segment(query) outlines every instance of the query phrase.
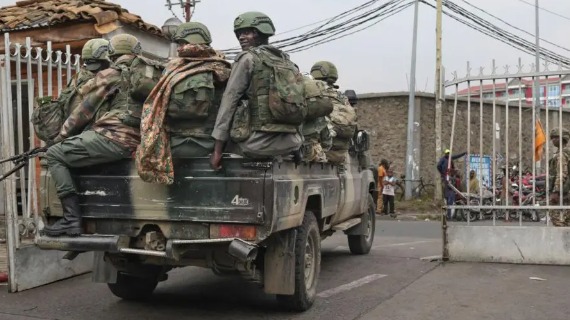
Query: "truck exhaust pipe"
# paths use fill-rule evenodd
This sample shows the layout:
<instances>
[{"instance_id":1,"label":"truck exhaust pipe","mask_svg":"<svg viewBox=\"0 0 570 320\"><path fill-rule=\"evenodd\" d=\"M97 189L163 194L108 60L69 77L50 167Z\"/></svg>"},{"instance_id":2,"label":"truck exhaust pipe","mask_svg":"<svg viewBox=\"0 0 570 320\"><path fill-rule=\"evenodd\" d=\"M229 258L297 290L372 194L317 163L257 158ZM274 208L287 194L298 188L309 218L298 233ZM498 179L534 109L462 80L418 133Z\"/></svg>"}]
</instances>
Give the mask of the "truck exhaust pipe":
<instances>
[{"instance_id":1,"label":"truck exhaust pipe","mask_svg":"<svg viewBox=\"0 0 570 320\"><path fill-rule=\"evenodd\" d=\"M256 245L250 243L240 239L234 239L230 244L228 249L228 253L235 258L242 262L253 261L256 257L258 253L258 249Z\"/></svg>"}]
</instances>

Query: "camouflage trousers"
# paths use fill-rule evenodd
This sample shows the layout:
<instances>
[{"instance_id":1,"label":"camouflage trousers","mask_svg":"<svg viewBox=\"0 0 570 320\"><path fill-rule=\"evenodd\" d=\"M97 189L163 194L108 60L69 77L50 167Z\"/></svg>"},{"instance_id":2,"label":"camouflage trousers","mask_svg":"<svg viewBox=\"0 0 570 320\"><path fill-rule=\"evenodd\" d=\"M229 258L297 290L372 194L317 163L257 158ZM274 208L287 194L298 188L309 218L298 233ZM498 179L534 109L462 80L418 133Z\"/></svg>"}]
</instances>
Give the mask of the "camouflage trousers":
<instances>
[{"instance_id":1,"label":"camouflage trousers","mask_svg":"<svg viewBox=\"0 0 570 320\"><path fill-rule=\"evenodd\" d=\"M332 149L326 152L326 156L329 162L335 164L343 164L345 163L348 150L334 150Z\"/></svg>"},{"instance_id":2,"label":"camouflage trousers","mask_svg":"<svg viewBox=\"0 0 570 320\"><path fill-rule=\"evenodd\" d=\"M568 210L550 210L549 212L550 218L550 220L553 226L560 227L570 227L570 211Z\"/></svg>"},{"instance_id":3,"label":"camouflage trousers","mask_svg":"<svg viewBox=\"0 0 570 320\"><path fill-rule=\"evenodd\" d=\"M77 192L69 168L77 168L116 161L125 158L130 158L132 153L129 149L122 147L99 134L92 131L86 131L78 135L67 139L50 147L46 153L46 158L50 174L55 184L57 193L60 198L73 194Z\"/></svg>"},{"instance_id":4,"label":"camouflage trousers","mask_svg":"<svg viewBox=\"0 0 570 320\"><path fill-rule=\"evenodd\" d=\"M304 161L313 162L327 162L327 158L325 153L320 143L318 142L309 142L311 143L307 143L303 144L302 148L303 158Z\"/></svg>"}]
</instances>

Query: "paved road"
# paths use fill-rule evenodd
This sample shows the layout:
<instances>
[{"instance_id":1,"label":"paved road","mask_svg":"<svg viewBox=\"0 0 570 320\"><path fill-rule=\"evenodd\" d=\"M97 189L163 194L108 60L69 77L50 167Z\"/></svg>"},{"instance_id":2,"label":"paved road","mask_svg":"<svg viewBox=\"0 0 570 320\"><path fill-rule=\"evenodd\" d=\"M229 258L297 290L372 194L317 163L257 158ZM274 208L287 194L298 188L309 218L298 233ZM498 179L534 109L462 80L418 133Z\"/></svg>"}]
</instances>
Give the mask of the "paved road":
<instances>
[{"instance_id":1,"label":"paved road","mask_svg":"<svg viewBox=\"0 0 570 320\"><path fill-rule=\"evenodd\" d=\"M191 268L176 270L170 273L169 280L159 285L152 301L144 303L134 303L122 301L111 295L105 284L91 284L89 274L17 294L0 293L0 319L109 319L249 319L355 319L370 311L437 267L438 263L420 260L421 257L437 255L441 252L441 235L439 222L412 222L378 221L375 244L371 254L364 256L351 256L348 250L345 236L337 234L323 242L322 267L318 290L320 296L311 310L301 314L282 312L272 296L265 295L257 286L235 278L222 278L205 269Z\"/></svg>"}]
</instances>

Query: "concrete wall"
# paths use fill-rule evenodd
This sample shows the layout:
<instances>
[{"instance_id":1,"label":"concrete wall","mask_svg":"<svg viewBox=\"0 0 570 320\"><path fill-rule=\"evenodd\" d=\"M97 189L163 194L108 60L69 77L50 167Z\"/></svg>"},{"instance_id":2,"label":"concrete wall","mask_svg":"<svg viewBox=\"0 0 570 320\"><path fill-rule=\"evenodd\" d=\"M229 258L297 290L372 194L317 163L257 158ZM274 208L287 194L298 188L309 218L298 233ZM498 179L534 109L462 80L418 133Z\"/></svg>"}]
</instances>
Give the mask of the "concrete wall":
<instances>
[{"instance_id":1,"label":"concrete wall","mask_svg":"<svg viewBox=\"0 0 570 320\"><path fill-rule=\"evenodd\" d=\"M489 226L458 226L450 225L448 229L448 246L450 261L489 262L561 265L570 265L570 228L550 227L538 227L532 226L528 227L506 226L497 227Z\"/></svg>"},{"instance_id":2,"label":"concrete wall","mask_svg":"<svg viewBox=\"0 0 570 320\"><path fill-rule=\"evenodd\" d=\"M371 143L371 153L373 161L377 163L383 158L393 161L393 165L396 175L405 173L405 161L407 137L408 92L392 92L394 93L360 94L357 109L359 126L371 132L373 139ZM532 107L524 103L519 107L518 101L510 103L508 107L502 102L497 101L495 107L496 122L500 131L496 140L496 152L506 157L506 148L508 144L510 164L517 160L519 153L519 137L522 137L521 144L523 167L530 167L532 163L533 146L532 141ZM482 150L480 144L480 102L476 100L468 101L464 98L460 98L457 103L456 124L453 151L456 153L468 151L468 118L470 125L470 154L482 153L491 156L496 132L493 123L493 101L484 101L482 106L483 112L482 126L483 130L482 139L483 143ZM433 94L416 93L415 134L418 144L415 150L419 175L425 177L437 177L436 162L439 157L435 152L435 99ZM454 105L454 97L448 96L443 104L442 115L442 149L448 148L450 144ZM550 129L558 125L559 114L558 107L548 110ZM570 110L563 110L563 123L570 121ZM544 108L541 114L543 126L547 125ZM519 131L519 113L521 121L521 131ZM463 159L457 162L461 169ZM555 151L551 146L549 152Z\"/></svg>"}]
</instances>

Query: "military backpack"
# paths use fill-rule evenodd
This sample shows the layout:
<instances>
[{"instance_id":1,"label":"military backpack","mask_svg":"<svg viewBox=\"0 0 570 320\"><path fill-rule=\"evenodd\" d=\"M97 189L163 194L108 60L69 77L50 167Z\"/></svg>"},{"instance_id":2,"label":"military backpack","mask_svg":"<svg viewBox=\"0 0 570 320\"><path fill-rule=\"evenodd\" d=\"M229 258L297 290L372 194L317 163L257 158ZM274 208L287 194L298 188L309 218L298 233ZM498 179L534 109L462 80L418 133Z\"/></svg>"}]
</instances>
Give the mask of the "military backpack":
<instances>
[{"instance_id":1,"label":"military backpack","mask_svg":"<svg viewBox=\"0 0 570 320\"><path fill-rule=\"evenodd\" d=\"M313 120L322 117L327 116L333 111L334 107L333 103L333 98L327 89L327 84L323 81L319 80L315 80L309 77L305 77L304 81L305 99L307 107L307 111L306 120Z\"/></svg>"}]
</instances>

